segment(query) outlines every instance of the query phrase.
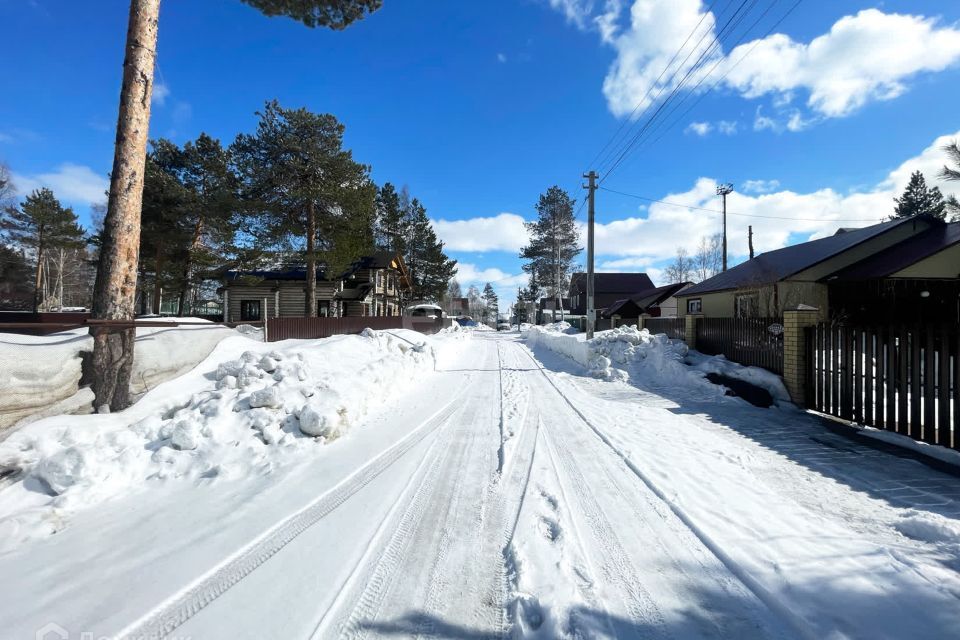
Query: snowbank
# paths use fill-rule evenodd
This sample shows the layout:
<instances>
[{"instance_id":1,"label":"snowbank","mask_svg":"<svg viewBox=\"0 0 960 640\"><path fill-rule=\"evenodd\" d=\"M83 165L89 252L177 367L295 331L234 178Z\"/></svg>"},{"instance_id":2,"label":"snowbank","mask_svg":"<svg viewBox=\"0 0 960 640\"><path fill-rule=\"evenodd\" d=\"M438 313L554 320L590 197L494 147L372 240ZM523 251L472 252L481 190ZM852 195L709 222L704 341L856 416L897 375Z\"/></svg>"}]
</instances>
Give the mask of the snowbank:
<instances>
[{"instance_id":1,"label":"snowbank","mask_svg":"<svg viewBox=\"0 0 960 640\"><path fill-rule=\"evenodd\" d=\"M81 352L92 350L92 340L86 327L45 336L0 334L0 360L5 364L0 370L0 430L29 417L45 414L49 407L68 400L78 394L81 375ZM189 371L207 356L221 340L238 334L234 330L196 318L169 318L170 322L188 321L198 326L143 327L137 328L134 367L131 378L131 390L137 396L160 383ZM150 317L151 322L165 319Z\"/></svg>"},{"instance_id":2,"label":"snowbank","mask_svg":"<svg viewBox=\"0 0 960 640\"><path fill-rule=\"evenodd\" d=\"M62 514L136 489L146 482L180 478L208 481L269 472L274 466L346 433L366 412L435 367L435 345L456 342L456 337L435 339L410 331L366 331L362 334L313 341L295 340L266 344L235 336L222 341L207 359L189 373L155 387L128 410L114 414L52 417L24 426L0 444L0 474L15 473L19 481L0 492L0 545L11 545L35 534L39 524L61 519Z\"/></svg>"},{"instance_id":3,"label":"snowbank","mask_svg":"<svg viewBox=\"0 0 960 640\"><path fill-rule=\"evenodd\" d=\"M587 340L585 333L571 333L570 325L563 323L531 327L523 334L531 346L541 346L566 356L583 366L595 377L607 379L629 379L649 385L667 385L677 387L695 387L706 392L720 392L722 388L707 381L704 375L714 372L745 381L768 391L778 405L790 403L789 394L778 376L760 368L743 366L732 362L721 356L708 356L689 350L683 341L669 339L665 334L651 334L647 329L639 330L634 326L625 326L595 333L593 340Z\"/></svg>"},{"instance_id":4,"label":"snowbank","mask_svg":"<svg viewBox=\"0 0 960 640\"><path fill-rule=\"evenodd\" d=\"M659 382L684 381L691 379L689 369L682 364L688 349L683 342L669 340L664 334L652 334L646 330L638 331L635 327L627 326L596 333L593 339L587 341L585 333L570 333L570 326L566 323L555 323L551 325L530 328L525 336L529 344L535 346L540 345L567 356L589 370L592 376L604 378L628 377L631 370L636 374L641 367L646 373L658 376Z\"/></svg>"},{"instance_id":5,"label":"snowbank","mask_svg":"<svg viewBox=\"0 0 960 640\"><path fill-rule=\"evenodd\" d=\"M781 378L768 370L758 367L741 365L731 361L722 355L710 356L691 350L687 357L686 361L693 369L705 373L714 373L744 381L767 391L777 403L791 403L789 394Z\"/></svg>"}]
</instances>

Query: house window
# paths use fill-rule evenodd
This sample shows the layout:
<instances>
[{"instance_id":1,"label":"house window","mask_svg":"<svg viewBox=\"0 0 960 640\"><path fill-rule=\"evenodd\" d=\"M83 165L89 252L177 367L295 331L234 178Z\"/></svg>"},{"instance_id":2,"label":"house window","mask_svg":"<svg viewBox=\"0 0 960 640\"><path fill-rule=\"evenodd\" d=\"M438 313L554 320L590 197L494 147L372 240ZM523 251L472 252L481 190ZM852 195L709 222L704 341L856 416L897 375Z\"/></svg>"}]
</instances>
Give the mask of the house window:
<instances>
[{"instance_id":1,"label":"house window","mask_svg":"<svg viewBox=\"0 0 960 640\"><path fill-rule=\"evenodd\" d=\"M383 285L383 274L381 270L377 270L376 273L376 286L380 289Z\"/></svg>"},{"instance_id":2,"label":"house window","mask_svg":"<svg viewBox=\"0 0 960 640\"><path fill-rule=\"evenodd\" d=\"M735 296L735 316L739 318L750 318L759 316L759 297L755 292L748 294L743 294Z\"/></svg>"},{"instance_id":3,"label":"house window","mask_svg":"<svg viewBox=\"0 0 960 640\"><path fill-rule=\"evenodd\" d=\"M261 302L258 300L241 300L240 304L241 320L244 321L261 321Z\"/></svg>"},{"instance_id":4,"label":"house window","mask_svg":"<svg viewBox=\"0 0 960 640\"><path fill-rule=\"evenodd\" d=\"M319 300L317 303L317 313L318 317L330 317L330 300Z\"/></svg>"},{"instance_id":5,"label":"house window","mask_svg":"<svg viewBox=\"0 0 960 640\"><path fill-rule=\"evenodd\" d=\"M687 299L687 314L697 314L702 313L702 299L699 298Z\"/></svg>"}]
</instances>

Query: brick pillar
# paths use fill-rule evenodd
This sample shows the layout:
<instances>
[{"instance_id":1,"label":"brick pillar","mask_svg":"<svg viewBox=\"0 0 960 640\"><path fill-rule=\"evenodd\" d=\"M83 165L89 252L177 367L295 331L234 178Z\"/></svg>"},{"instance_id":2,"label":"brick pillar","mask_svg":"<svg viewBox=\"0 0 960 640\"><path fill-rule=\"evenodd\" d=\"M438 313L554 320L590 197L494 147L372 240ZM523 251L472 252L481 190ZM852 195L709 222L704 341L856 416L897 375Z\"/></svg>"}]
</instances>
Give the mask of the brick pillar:
<instances>
[{"instance_id":1,"label":"brick pillar","mask_svg":"<svg viewBox=\"0 0 960 640\"><path fill-rule=\"evenodd\" d=\"M688 314L684 316L685 322L685 342L690 349L696 349L696 321L704 316L701 314Z\"/></svg>"},{"instance_id":2,"label":"brick pillar","mask_svg":"<svg viewBox=\"0 0 960 640\"><path fill-rule=\"evenodd\" d=\"M805 328L816 324L819 320L819 309L803 305L784 311L784 348L783 377L785 385L793 402L799 406L806 406L807 356L807 347L805 341Z\"/></svg>"}]
</instances>

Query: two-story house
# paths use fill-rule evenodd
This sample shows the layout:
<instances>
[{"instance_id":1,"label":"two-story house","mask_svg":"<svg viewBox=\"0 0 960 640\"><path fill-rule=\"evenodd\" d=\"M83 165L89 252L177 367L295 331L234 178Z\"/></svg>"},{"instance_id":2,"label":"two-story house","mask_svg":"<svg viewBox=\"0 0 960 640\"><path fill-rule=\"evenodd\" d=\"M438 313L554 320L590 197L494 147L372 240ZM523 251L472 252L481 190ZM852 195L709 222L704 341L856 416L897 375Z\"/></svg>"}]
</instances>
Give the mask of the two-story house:
<instances>
[{"instance_id":1,"label":"two-story house","mask_svg":"<svg viewBox=\"0 0 960 640\"><path fill-rule=\"evenodd\" d=\"M331 278L323 268L318 268L316 285L317 315L321 317L364 316L399 316L402 310L402 297L409 288L409 278L402 257L388 252L378 252L355 260L343 273ZM244 271L230 270L224 272L222 282L224 322L259 321L271 317L301 317L306 315L306 269L301 265L288 265L282 268Z\"/></svg>"}]
</instances>

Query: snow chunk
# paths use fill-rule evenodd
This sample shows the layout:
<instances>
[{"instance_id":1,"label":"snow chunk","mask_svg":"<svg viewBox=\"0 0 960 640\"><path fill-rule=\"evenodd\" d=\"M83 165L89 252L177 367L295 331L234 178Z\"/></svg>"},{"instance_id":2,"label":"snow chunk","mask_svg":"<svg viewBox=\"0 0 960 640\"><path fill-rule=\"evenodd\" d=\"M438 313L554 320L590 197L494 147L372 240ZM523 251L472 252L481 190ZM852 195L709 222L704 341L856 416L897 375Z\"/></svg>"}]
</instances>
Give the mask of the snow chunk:
<instances>
[{"instance_id":1,"label":"snow chunk","mask_svg":"<svg viewBox=\"0 0 960 640\"><path fill-rule=\"evenodd\" d=\"M252 392L249 398L250 407L256 408L259 407L267 407L276 408L281 406L281 399L279 391L276 386L272 386Z\"/></svg>"},{"instance_id":2,"label":"snow chunk","mask_svg":"<svg viewBox=\"0 0 960 640\"><path fill-rule=\"evenodd\" d=\"M895 528L903 535L916 540L933 543L953 543L960 544L960 522L931 513L912 510L906 513L902 520L895 524Z\"/></svg>"},{"instance_id":3,"label":"snow chunk","mask_svg":"<svg viewBox=\"0 0 960 640\"><path fill-rule=\"evenodd\" d=\"M301 431L308 436L329 438L338 435L341 417L337 411L332 407L320 407L312 405L307 405L300 411L299 422Z\"/></svg>"},{"instance_id":4,"label":"snow chunk","mask_svg":"<svg viewBox=\"0 0 960 640\"><path fill-rule=\"evenodd\" d=\"M197 448L200 442L200 435L199 430L196 424L182 420L175 425L170 436L171 443L174 448L181 450L192 450Z\"/></svg>"}]
</instances>

